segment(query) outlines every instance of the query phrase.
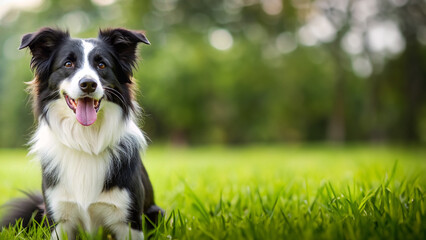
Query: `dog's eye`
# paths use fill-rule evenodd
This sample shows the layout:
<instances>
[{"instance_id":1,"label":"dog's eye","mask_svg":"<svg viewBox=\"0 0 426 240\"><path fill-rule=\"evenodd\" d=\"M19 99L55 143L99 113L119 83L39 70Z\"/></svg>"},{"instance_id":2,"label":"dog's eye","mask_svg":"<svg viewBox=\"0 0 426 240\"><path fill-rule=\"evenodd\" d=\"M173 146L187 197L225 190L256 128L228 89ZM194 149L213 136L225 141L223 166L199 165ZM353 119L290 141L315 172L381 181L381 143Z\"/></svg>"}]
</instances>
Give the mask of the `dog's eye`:
<instances>
[{"instance_id":1,"label":"dog's eye","mask_svg":"<svg viewBox=\"0 0 426 240\"><path fill-rule=\"evenodd\" d=\"M74 65L71 61L67 61L66 63L65 61L64 67L66 68L70 68L74 67Z\"/></svg>"},{"instance_id":2,"label":"dog's eye","mask_svg":"<svg viewBox=\"0 0 426 240\"><path fill-rule=\"evenodd\" d=\"M97 69L104 69L106 66L104 63L100 62L97 67L99 68Z\"/></svg>"}]
</instances>

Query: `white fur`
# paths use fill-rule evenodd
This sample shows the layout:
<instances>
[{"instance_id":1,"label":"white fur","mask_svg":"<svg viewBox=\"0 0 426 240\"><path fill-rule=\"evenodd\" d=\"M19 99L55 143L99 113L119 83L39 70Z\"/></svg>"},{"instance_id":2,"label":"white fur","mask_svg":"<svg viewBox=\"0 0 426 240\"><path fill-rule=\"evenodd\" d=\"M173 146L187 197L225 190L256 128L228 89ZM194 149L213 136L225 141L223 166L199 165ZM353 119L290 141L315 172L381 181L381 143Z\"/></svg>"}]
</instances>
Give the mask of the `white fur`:
<instances>
[{"instance_id":1,"label":"white fur","mask_svg":"<svg viewBox=\"0 0 426 240\"><path fill-rule=\"evenodd\" d=\"M113 164L114 155L118 154L130 156L132 154L119 147L120 142L131 144L135 141L143 150L146 145L145 137L134 121L135 117L133 111L128 118L123 118L123 112L120 106L104 99L101 103L95 124L88 126L82 126L76 119L76 115L67 105L64 96L65 91L73 100L88 96L80 90L79 81L84 78L89 78L95 81L98 85L95 92L89 96L98 100L104 96L104 91L98 75L93 66L90 65L89 56L95 46L87 40L81 40L81 46L84 53L82 64L73 76L63 80L60 86L60 98L49 103L45 108L46 116L39 119L39 125L31 141L31 149L30 153L38 156L44 168L44 173L58 177L57 182L53 187L45 189L45 197L52 211L52 217L58 225L52 235L52 239L63 238L62 230L68 233L68 238L74 239L73 231L78 224L89 231L95 231L100 226L105 226L114 231L118 239L127 239L130 231L132 239L143 239L143 233L132 229L126 224L131 201L129 193L124 189L113 188L106 192L102 192L105 180Z\"/></svg>"},{"instance_id":2,"label":"white fur","mask_svg":"<svg viewBox=\"0 0 426 240\"><path fill-rule=\"evenodd\" d=\"M82 126L76 119L75 113L67 106L65 101L62 97L50 103L47 107L47 122L42 119L32 141L33 145L32 150L51 156L57 156L58 147L51 148L59 143L59 150L62 144L68 148L78 151L84 152L91 155L98 155L105 151L107 147L115 146L117 142L127 134L134 136L143 143L145 142L142 133L134 129L135 124L132 120L124 121L122 110L118 105L107 101L102 101L96 122L90 126ZM54 151L54 153L49 152Z\"/></svg>"},{"instance_id":3,"label":"white fur","mask_svg":"<svg viewBox=\"0 0 426 240\"><path fill-rule=\"evenodd\" d=\"M92 231L96 230L100 226L105 226L112 230L116 235L117 239L129 239L129 230L132 239L143 239L143 233L140 231L129 229L129 226L126 224L127 212L130 202L130 197L127 191L115 188L107 192L101 194L97 202L90 205L88 210L92 226Z\"/></svg>"},{"instance_id":4,"label":"white fur","mask_svg":"<svg viewBox=\"0 0 426 240\"><path fill-rule=\"evenodd\" d=\"M80 80L84 78L91 79L96 82L98 86L101 86L101 83L98 74L95 70L90 64L90 62L88 58L90 53L94 48L93 44L85 40L81 40L81 44L83 49L84 56L83 57L83 62L82 66L78 69L71 79L65 79L61 85L61 90L65 90L65 91L71 98L76 99L80 98L84 94L81 90L79 84ZM104 94L104 90L101 87L97 87L94 93L90 94L94 98L99 100Z\"/></svg>"},{"instance_id":5,"label":"white fur","mask_svg":"<svg viewBox=\"0 0 426 240\"><path fill-rule=\"evenodd\" d=\"M117 145L120 141L138 141L142 149L147 145L143 134L134 121L132 116L128 119L123 119L122 109L116 104L106 101L102 101L97 120L93 125L86 127L78 123L72 110L67 105L62 96L60 99L53 101L48 105L46 119L42 118L31 142L31 153L38 155L46 169L46 174L58 170L59 182L52 188L46 189L45 196L52 207L54 220L59 223L56 230L71 231L75 225L81 225L91 231L99 225L95 222L109 224L120 240L130 233L125 220L130 201L129 193L125 190L113 189L107 192L102 192L103 185L111 165L112 155L123 152ZM112 209L117 209L118 213L111 215L108 220L104 219L95 219L89 213L89 209L98 203L108 203ZM143 233L132 229L131 233L133 239L143 239ZM104 217L104 215L95 214L95 216ZM52 239L56 236L53 232ZM72 234L67 236L73 238ZM59 238L62 234L58 233Z\"/></svg>"}]
</instances>

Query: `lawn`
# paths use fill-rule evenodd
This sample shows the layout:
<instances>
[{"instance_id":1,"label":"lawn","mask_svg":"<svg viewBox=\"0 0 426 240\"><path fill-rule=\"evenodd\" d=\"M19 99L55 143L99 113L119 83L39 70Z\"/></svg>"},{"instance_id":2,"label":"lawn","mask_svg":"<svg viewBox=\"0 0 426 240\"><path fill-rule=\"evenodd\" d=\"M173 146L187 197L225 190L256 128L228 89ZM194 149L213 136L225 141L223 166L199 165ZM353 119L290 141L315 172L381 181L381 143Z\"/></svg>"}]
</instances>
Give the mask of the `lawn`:
<instances>
[{"instance_id":1,"label":"lawn","mask_svg":"<svg viewBox=\"0 0 426 240\"><path fill-rule=\"evenodd\" d=\"M312 145L260 146L239 147L211 147L177 148L162 146L149 147L144 160L155 189L157 204L163 207L167 213L157 230L145 235L151 235L153 239L426 239L426 204L425 200L426 178L426 149L377 146L344 146ZM22 196L18 189L29 190L40 190L40 174L37 162L30 162L24 150L0 150L0 205L13 197ZM0 233L0 239L21 239L46 237L46 229L33 229L27 233L16 227L15 229L5 230Z\"/></svg>"}]
</instances>

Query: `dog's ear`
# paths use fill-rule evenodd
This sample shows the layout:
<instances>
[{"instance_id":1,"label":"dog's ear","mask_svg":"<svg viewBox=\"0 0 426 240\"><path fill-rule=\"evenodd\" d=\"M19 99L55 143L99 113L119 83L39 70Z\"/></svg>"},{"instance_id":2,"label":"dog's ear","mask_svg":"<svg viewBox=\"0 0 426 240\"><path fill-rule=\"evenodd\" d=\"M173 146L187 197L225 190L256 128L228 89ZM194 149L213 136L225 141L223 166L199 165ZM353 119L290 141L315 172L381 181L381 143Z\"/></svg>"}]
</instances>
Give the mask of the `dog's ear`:
<instances>
[{"instance_id":1,"label":"dog's ear","mask_svg":"<svg viewBox=\"0 0 426 240\"><path fill-rule=\"evenodd\" d=\"M132 73L132 68L135 66L137 57L136 52L138 42L144 43L150 45L150 44L143 31L137 31L129 30L121 28L115 28L113 29L108 29L100 30L99 33L98 38L103 41L112 46L115 53L118 56L120 65L124 68L124 71L131 75Z\"/></svg>"},{"instance_id":2,"label":"dog's ear","mask_svg":"<svg viewBox=\"0 0 426 240\"><path fill-rule=\"evenodd\" d=\"M31 62L32 68L37 67L40 63L45 61L45 60L49 59L55 48L63 41L67 38L69 38L69 33L58 29L48 28L41 28L38 32L32 33L27 34L22 37L21 44L19 50L29 47L30 51L33 56Z\"/></svg>"}]
</instances>

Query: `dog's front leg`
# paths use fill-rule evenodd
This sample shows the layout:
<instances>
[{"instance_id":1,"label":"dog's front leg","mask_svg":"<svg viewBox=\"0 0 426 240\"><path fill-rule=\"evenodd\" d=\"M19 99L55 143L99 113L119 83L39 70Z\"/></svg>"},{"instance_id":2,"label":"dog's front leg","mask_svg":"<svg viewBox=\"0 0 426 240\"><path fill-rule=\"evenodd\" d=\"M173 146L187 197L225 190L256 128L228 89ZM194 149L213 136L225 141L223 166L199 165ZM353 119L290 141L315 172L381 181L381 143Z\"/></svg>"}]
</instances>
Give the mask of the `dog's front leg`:
<instances>
[{"instance_id":1,"label":"dog's front leg","mask_svg":"<svg viewBox=\"0 0 426 240\"><path fill-rule=\"evenodd\" d=\"M92 228L92 232L96 232L99 227L104 227L112 232L117 240L124 240L128 239L137 240L143 240L144 236L142 230L131 228L130 226L128 217L131 200L128 191L123 189L115 188L113 189L102 193L97 202L92 203L88 208L88 212Z\"/></svg>"},{"instance_id":2,"label":"dog's front leg","mask_svg":"<svg viewBox=\"0 0 426 240\"><path fill-rule=\"evenodd\" d=\"M101 226L105 227L112 232L117 240L124 240L128 239L137 240L143 240L144 238L143 232L138 230L133 229L127 224L126 211L125 209L119 209L116 205L108 203L102 202L98 202L90 205L88 211L92 224L92 231L96 231Z\"/></svg>"},{"instance_id":3,"label":"dog's front leg","mask_svg":"<svg viewBox=\"0 0 426 240\"><path fill-rule=\"evenodd\" d=\"M67 236L69 240L76 238L77 231L79 226L85 226L85 222L84 217L85 213L81 206L74 202L66 201L61 201L56 204L54 214L54 219L57 224L53 231L51 235L51 239L56 240L60 240L65 239L65 236Z\"/></svg>"}]
</instances>

